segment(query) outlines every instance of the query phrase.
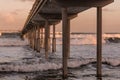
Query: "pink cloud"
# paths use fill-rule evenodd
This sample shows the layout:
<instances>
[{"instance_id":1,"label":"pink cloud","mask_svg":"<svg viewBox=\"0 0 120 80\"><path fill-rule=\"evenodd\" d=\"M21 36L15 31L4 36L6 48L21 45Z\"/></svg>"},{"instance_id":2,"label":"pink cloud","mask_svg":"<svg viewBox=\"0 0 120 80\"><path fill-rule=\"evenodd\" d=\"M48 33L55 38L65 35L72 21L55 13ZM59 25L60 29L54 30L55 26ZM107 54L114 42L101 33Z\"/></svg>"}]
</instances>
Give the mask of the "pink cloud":
<instances>
[{"instance_id":1,"label":"pink cloud","mask_svg":"<svg viewBox=\"0 0 120 80\"><path fill-rule=\"evenodd\" d=\"M18 0L21 1L31 1L32 2L36 0Z\"/></svg>"},{"instance_id":2,"label":"pink cloud","mask_svg":"<svg viewBox=\"0 0 120 80\"><path fill-rule=\"evenodd\" d=\"M1 14L0 19L0 29L13 29L11 28L17 29L21 29L22 26L23 28L23 25L26 19L25 20L25 15L22 14L24 13L20 13L20 15L18 11L16 14L16 11L12 11L14 12L6 12L8 13L4 12L0 12L0 16Z\"/></svg>"},{"instance_id":3,"label":"pink cloud","mask_svg":"<svg viewBox=\"0 0 120 80\"><path fill-rule=\"evenodd\" d=\"M8 24L16 23L15 22L15 15L11 14L12 13L8 13L4 15L4 21Z\"/></svg>"},{"instance_id":4,"label":"pink cloud","mask_svg":"<svg viewBox=\"0 0 120 80\"><path fill-rule=\"evenodd\" d=\"M104 8L103 11L112 12L117 10L109 8Z\"/></svg>"}]
</instances>

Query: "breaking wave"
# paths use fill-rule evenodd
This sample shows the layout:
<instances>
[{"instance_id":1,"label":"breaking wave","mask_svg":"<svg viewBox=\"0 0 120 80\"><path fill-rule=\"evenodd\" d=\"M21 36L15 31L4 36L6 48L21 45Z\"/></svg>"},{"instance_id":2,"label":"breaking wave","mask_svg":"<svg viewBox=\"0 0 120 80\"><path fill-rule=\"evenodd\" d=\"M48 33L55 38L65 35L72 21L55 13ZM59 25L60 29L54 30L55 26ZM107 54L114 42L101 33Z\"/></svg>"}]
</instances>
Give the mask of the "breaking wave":
<instances>
[{"instance_id":1,"label":"breaking wave","mask_svg":"<svg viewBox=\"0 0 120 80\"><path fill-rule=\"evenodd\" d=\"M79 45L90 44L94 44L95 46L96 42L96 35L94 34L89 35L91 34L72 34L71 37L71 45ZM111 37L116 37L120 38L120 34L103 34L102 41L103 45L105 43L107 43L105 39ZM57 44L62 44L62 40L60 35L58 35L57 37L58 41L57 39Z\"/></svg>"},{"instance_id":2,"label":"breaking wave","mask_svg":"<svg viewBox=\"0 0 120 80\"><path fill-rule=\"evenodd\" d=\"M10 64L4 63L5 64L1 63L0 66L0 72L12 72L10 71L19 72L30 72L41 71L53 69L55 70L63 68L62 67L62 63L59 61L55 63L53 62L47 62L49 61L42 63L38 62L38 63L35 62L30 64L22 63L8 63ZM96 59L91 58L91 59L80 60L78 59L70 59L68 63L68 67L71 68L75 68L89 65L92 64L90 65L95 64L96 64ZM113 67L120 67L120 59L105 58L103 58L102 63L102 64L107 65ZM93 66L91 67L96 67L94 66Z\"/></svg>"}]
</instances>

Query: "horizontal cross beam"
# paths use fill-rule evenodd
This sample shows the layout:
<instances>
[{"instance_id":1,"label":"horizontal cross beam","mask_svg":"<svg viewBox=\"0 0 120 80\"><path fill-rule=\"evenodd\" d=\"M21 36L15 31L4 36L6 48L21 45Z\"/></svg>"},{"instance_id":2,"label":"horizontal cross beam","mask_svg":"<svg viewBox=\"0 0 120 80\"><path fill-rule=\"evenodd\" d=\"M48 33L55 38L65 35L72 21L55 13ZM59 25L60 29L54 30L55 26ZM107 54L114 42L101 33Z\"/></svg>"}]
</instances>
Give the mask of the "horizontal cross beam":
<instances>
[{"instance_id":1,"label":"horizontal cross beam","mask_svg":"<svg viewBox=\"0 0 120 80\"><path fill-rule=\"evenodd\" d=\"M47 13L39 13L39 15L40 15L46 19L52 19L50 20L55 19L61 20L62 18L62 14L58 14L54 13L53 14ZM77 14L68 14L68 18L71 19L77 17Z\"/></svg>"}]
</instances>

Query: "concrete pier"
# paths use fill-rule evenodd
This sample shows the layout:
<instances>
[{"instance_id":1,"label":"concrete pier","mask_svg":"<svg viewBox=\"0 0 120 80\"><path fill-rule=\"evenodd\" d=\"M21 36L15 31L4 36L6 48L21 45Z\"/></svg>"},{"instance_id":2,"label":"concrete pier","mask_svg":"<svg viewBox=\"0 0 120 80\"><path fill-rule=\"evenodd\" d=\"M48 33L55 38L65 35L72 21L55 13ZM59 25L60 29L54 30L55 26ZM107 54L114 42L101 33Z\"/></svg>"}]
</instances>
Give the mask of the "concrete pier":
<instances>
[{"instance_id":1,"label":"concrete pier","mask_svg":"<svg viewBox=\"0 0 120 80\"><path fill-rule=\"evenodd\" d=\"M34 32L34 37L33 35L34 39L34 49L36 52L36 43L37 45L36 41L37 43L36 32L36 27L35 25Z\"/></svg>"},{"instance_id":2,"label":"concrete pier","mask_svg":"<svg viewBox=\"0 0 120 80\"><path fill-rule=\"evenodd\" d=\"M97 7L97 80L102 80L102 7Z\"/></svg>"},{"instance_id":3,"label":"concrete pier","mask_svg":"<svg viewBox=\"0 0 120 80\"><path fill-rule=\"evenodd\" d=\"M50 33L50 27L48 21L46 19L45 24L45 58L48 59L49 47L49 41L50 37L49 39Z\"/></svg>"},{"instance_id":4,"label":"concrete pier","mask_svg":"<svg viewBox=\"0 0 120 80\"><path fill-rule=\"evenodd\" d=\"M41 48L44 48L44 28L41 28Z\"/></svg>"},{"instance_id":5,"label":"concrete pier","mask_svg":"<svg viewBox=\"0 0 120 80\"><path fill-rule=\"evenodd\" d=\"M70 19L77 17L78 13L82 12L93 7L97 8L97 53L97 67L96 72L97 80L102 80L102 7L103 7L113 2L115 0L74 0L76 1L72 0L36 0L26 21L23 29L21 33L22 35L26 35L28 32L30 36L31 35L29 38L30 43L31 47L35 50L37 49L39 51L40 47L44 48L45 50L45 58L47 59L49 58L50 44L50 26L53 25L53 30L52 47L52 52L55 52L56 50L56 44L55 27L56 22L58 24L62 19L62 52L63 58L62 56L63 64L63 79L67 78L68 76L68 60L70 56ZM36 29L35 23L39 23L39 26L43 26L42 30L41 31L41 37L39 34L40 34L39 30L36 34L37 29ZM40 40L36 41L36 39L39 39L40 37ZM36 36L36 35L38 32L38 36ZM43 28L44 30L44 34L43 33ZM38 44L41 44L39 47ZM36 22L34 23L32 22ZM30 30L30 34L29 32ZM43 34L44 36L43 38ZM37 48L36 47L37 44Z\"/></svg>"},{"instance_id":6,"label":"concrete pier","mask_svg":"<svg viewBox=\"0 0 120 80\"><path fill-rule=\"evenodd\" d=\"M55 30L56 32L55 28L55 24L53 24L53 32L52 45L52 51L53 53L56 52L56 35Z\"/></svg>"},{"instance_id":7,"label":"concrete pier","mask_svg":"<svg viewBox=\"0 0 120 80\"><path fill-rule=\"evenodd\" d=\"M38 30L37 35L37 52L40 52L40 27L38 25L37 32Z\"/></svg>"},{"instance_id":8,"label":"concrete pier","mask_svg":"<svg viewBox=\"0 0 120 80\"><path fill-rule=\"evenodd\" d=\"M70 48L69 50L70 46L69 44L70 40L70 28L68 20L68 15L67 8L65 7L63 8L62 9L62 33L63 31L62 35L63 39L62 38L63 44L62 42L63 46L62 48L63 60L63 78L67 78L68 71L68 67L67 69L68 65L68 55L70 51L69 52Z\"/></svg>"}]
</instances>

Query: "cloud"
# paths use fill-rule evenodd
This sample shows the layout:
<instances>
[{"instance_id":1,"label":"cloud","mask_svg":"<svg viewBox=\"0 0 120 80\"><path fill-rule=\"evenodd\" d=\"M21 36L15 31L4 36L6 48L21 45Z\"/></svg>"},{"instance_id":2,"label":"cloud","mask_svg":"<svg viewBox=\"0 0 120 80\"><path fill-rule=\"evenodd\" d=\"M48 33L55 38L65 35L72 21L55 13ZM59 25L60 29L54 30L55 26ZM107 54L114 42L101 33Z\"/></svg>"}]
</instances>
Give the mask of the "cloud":
<instances>
[{"instance_id":1,"label":"cloud","mask_svg":"<svg viewBox=\"0 0 120 80\"><path fill-rule=\"evenodd\" d=\"M10 23L14 23L15 21L15 15L11 13L7 13L4 18L7 24L8 23L9 24Z\"/></svg>"},{"instance_id":2,"label":"cloud","mask_svg":"<svg viewBox=\"0 0 120 80\"><path fill-rule=\"evenodd\" d=\"M117 10L110 8L104 8L103 11L112 12Z\"/></svg>"},{"instance_id":3,"label":"cloud","mask_svg":"<svg viewBox=\"0 0 120 80\"><path fill-rule=\"evenodd\" d=\"M19 14L28 12L28 10L24 9L15 9L14 11L10 12L11 14L15 15L19 15Z\"/></svg>"},{"instance_id":4,"label":"cloud","mask_svg":"<svg viewBox=\"0 0 120 80\"><path fill-rule=\"evenodd\" d=\"M22 10L18 9L16 10L15 10L11 12L0 12L0 29L10 29L11 31L12 28L17 29L19 28L20 30L22 28L26 19L25 16L27 15L23 13Z\"/></svg>"},{"instance_id":5,"label":"cloud","mask_svg":"<svg viewBox=\"0 0 120 80\"><path fill-rule=\"evenodd\" d=\"M11 24L15 23L18 18L19 18L20 14L23 14L21 13L25 10L20 9L16 9L16 10L9 12L0 12L1 17L0 15L0 21L3 21L1 22L0 22L1 24L0 25L3 24Z\"/></svg>"},{"instance_id":6,"label":"cloud","mask_svg":"<svg viewBox=\"0 0 120 80\"><path fill-rule=\"evenodd\" d=\"M28 1L32 2L36 0L18 0L20 1L24 1L22 2Z\"/></svg>"},{"instance_id":7,"label":"cloud","mask_svg":"<svg viewBox=\"0 0 120 80\"><path fill-rule=\"evenodd\" d=\"M0 12L1 17L0 15L0 21L1 25L13 24L16 20L15 19L15 15L12 13L3 13L5 14L1 13Z\"/></svg>"}]
</instances>

